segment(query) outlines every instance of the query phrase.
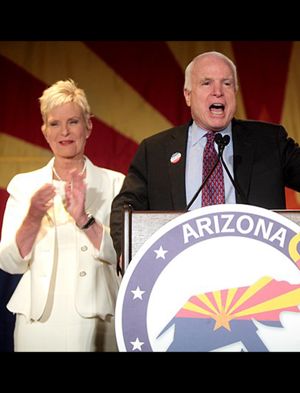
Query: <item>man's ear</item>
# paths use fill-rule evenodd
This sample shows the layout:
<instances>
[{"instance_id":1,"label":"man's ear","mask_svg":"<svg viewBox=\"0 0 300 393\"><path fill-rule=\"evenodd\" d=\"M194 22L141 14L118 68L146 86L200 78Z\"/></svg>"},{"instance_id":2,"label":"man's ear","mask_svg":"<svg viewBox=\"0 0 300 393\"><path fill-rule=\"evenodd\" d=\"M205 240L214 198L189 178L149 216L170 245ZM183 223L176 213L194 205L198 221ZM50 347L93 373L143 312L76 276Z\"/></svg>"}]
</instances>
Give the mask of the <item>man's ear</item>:
<instances>
[{"instance_id":1,"label":"man's ear","mask_svg":"<svg viewBox=\"0 0 300 393\"><path fill-rule=\"evenodd\" d=\"M184 91L184 95L187 106L189 107L191 106L191 102L190 101L191 91L185 88Z\"/></svg>"}]
</instances>

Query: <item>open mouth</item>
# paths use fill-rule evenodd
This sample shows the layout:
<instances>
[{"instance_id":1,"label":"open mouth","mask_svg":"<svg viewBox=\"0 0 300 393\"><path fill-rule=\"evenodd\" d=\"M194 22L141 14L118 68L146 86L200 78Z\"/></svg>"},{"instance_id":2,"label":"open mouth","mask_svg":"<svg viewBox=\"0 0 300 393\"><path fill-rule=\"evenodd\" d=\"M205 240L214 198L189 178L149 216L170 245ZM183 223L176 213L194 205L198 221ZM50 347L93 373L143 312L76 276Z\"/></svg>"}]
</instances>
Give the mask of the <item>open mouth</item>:
<instances>
[{"instance_id":1,"label":"open mouth","mask_svg":"<svg viewBox=\"0 0 300 393\"><path fill-rule=\"evenodd\" d=\"M214 103L209 106L209 108L210 112L214 114L219 115L224 113L225 107L223 104L219 103Z\"/></svg>"}]
</instances>

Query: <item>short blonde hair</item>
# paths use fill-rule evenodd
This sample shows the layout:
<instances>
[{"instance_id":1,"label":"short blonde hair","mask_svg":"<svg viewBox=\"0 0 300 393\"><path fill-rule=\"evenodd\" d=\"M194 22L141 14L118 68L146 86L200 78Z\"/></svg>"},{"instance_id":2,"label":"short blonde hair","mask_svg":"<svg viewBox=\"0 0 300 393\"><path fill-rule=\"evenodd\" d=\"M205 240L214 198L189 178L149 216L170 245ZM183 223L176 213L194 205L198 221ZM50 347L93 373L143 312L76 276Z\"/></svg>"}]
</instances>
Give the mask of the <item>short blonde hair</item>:
<instances>
[{"instance_id":1,"label":"short blonde hair","mask_svg":"<svg viewBox=\"0 0 300 393\"><path fill-rule=\"evenodd\" d=\"M62 80L58 81L49 87L50 88L45 89L41 97L39 97L40 105L40 109L43 121L42 131L45 132L48 114L54 107L68 103L73 102L79 105L82 110L85 120L87 128L91 116L90 109L84 90L77 87L76 83L71 79L66 80Z\"/></svg>"}]
</instances>

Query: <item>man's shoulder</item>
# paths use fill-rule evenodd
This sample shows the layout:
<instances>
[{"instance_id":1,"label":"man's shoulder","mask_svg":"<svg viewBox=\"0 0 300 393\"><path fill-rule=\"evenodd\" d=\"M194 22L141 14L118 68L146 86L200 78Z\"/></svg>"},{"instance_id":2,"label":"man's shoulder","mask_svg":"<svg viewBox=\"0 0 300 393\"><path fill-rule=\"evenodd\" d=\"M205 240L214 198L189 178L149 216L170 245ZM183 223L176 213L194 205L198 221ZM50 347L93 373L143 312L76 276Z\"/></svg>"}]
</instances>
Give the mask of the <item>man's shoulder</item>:
<instances>
[{"instance_id":1,"label":"man's shoulder","mask_svg":"<svg viewBox=\"0 0 300 393\"><path fill-rule=\"evenodd\" d=\"M262 129L267 129L282 128L281 124L270 122L257 120L247 119L238 119L234 118L232 124L233 122L233 128L237 127L241 127L261 130Z\"/></svg>"}]
</instances>

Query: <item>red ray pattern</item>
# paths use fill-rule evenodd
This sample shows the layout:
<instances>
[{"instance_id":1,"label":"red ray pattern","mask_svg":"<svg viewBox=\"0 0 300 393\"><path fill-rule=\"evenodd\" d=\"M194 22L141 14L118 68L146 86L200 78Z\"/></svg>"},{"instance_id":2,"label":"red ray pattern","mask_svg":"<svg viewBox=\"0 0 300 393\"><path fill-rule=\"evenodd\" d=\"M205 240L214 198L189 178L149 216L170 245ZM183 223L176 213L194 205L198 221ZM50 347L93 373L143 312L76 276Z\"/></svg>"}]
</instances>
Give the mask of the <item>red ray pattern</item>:
<instances>
[{"instance_id":1,"label":"red ray pattern","mask_svg":"<svg viewBox=\"0 0 300 393\"><path fill-rule=\"evenodd\" d=\"M151 41L90 41L84 43L107 63L154 107L172 123L178 125L188 121L190 117L190 113L185 103L183 93L184 77L183 73L171 52L165 42Z\"/></svg>"},{"instance_id":2,"label":"red ray pattern","mask_svg":"<svg viewBox=\"0 0 300 393\"><path fill-rule=\"evenodd\" d=\"M135 90L154 108L174 125L181 124L190 118L189 111L185 104L182 92L184 80L184 73L166 42L160 41L89 41L84 44L105 62L127 83ZM250 118L280 122L292 45L293 41L242 41L235 41L231 43L238 69L242 95L247 117ZM1 85L0 106L1 110L0 123L0 132L16 137L40 147L49 148L40 130L41 121L38 98L47 86L46 82L40 80L5 57L0 55L0 81ZM93 142L87 144L87 153L96 164L126 173L137 146L134 141L122 134L122 130L114 129L99 118L94 118ZM288 207L300 207L293 192L288 192ZM44 61L32 57L32 62ZM29 52L27 62L31 58ZM0 220L3 213L1 209L0 214ZM189 46L189 41L184 44Z\"/></svg>"},{"instance_id":3,"label":"red ray pattern","mask_svg":"<svg viewBox=\"0 0 300 393\"><path fill-rule=\"evenodd\" d=\"M4 211L5 207L8 196L8 195L7 191L1 188L0 189L0 212L5 212ZM0 226L2 229L3 213L1 213L0 216ZM1 238L1 233L0 236Z\"/></svg>"},{"instance_id":4,"label":"red ray pattern","mask_svg":"<svg viewBox=\"0 0 300 393\"><path fill-rule=\"evenodd\" d=\"M0 84L5 94L0 94L0 107L2 108L0 119L0 131L31 143L48 149L48 145L40 129L42 122L41 118L38 98L47 86L35 78L27 72L2 56L0 56ZM91 142L87 144L86 152L95 164L126 173L130 162L137 148L137 144L100 120L95 117L93 119L93 132Z\"/></svg>"},{"instance_id":5,"label":"red ray pattern","mask_svg":"<svg viewBox=\"0 0 300 393\"><path fill-rule=\"evenodd\" d=\"M247 118L280 123L282 114L287 79L293 41L233 41L232 44L239 76L240 86L242 93ZM296 209L300 207L295 192L286 188L286 193L287 207L291 209Z\"/></svg>"},{"instance_id":6,"label":"red ray pattern","mask_svg":"<svg viewBox=\"0 0 300 393\"><path fill-rule=\"evenodd\" d=\"M280 123L281 118L286 84L292 45L292 41L233 41L232 45L239 75L240 86L246 111L247 118Z\"/></svg>"},{"instance_id":7,"label":"red ray pattern","mask_svg":"<svg viewBox=\"0 0 300 393\"><path fill-rule=\"evenodd\" d=\"M1 110L0 123L0 132L4 132L15 137L19 138L36 145L47 148L48 146L41 131L42 122L40 112L38 98L47 86L43 83L35 78L26 71L7 59L0 55L0 84L2 92L0 95L0 106Z\"/></svg>"},{"instance_id":8,"label":"red ray pattern","mask_svg":"<svg viewBox=\"0 0 300 393\"><path fill-rule=\"evenodd\" d=\"M258 320L267 320L274 321L278 320L282 311L300 312L297 306L300 302L300 284L291 284L285 281L272 280L267 277L264 277L251 286L238 288L234 288L235 293L229 305L226 306L231 289L222 289L221 299L222 299L221 305L218 305L219 291L210 292L191 297L188 301L179 311L175 316L182 318L213 318L217 320L220 315L225 316L228 321L233 319L242 320L246 320L254 318ZM261 282L265 284L257 287Z\"/></svg>"}]
</instances>

